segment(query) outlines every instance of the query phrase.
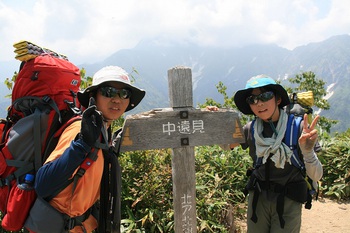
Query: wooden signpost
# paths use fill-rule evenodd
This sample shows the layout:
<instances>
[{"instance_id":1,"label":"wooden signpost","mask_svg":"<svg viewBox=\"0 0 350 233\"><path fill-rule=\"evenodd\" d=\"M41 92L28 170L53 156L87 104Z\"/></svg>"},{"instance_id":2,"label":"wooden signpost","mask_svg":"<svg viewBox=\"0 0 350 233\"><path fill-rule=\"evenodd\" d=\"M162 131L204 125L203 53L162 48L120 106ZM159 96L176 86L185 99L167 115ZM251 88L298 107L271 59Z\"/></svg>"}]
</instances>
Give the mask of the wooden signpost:
<instances>
[{"instance_id":1,"label":"wooden signpost","mask_svg":"<svg viewBox=\"0 0 350 233\"><path fill-rule=\"evenodd\" d=\"M121 147L121 152L128 151L168 148L172 148L172 167L175 233L193 233L197 231L196 212L196 200L195 161L194 146L207 145L237 143L244 141L242 129L238 113L232 110L220 110L215 112L193 108L192 81L191 69L184 67L174 67L168 71L169 94L170 102L170 108L156 109L143 113L130 116L126 118L123 128L123 137Z\"/></svg>"}]
</instances>

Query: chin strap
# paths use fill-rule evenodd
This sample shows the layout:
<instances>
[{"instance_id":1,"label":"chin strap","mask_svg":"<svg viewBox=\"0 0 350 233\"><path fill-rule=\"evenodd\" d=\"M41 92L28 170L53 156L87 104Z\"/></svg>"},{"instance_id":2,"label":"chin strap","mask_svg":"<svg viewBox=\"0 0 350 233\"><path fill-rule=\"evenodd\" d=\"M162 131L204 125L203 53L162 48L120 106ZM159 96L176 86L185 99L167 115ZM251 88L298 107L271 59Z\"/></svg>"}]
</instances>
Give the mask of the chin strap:
<instances>
[{"instance_id":1,"label":"chin strap","mask_svg":"<svg viewBox=\"0 0 350 233\"><path fill-rule=\"evenodd\" d=\"M268 119L268 122L273 131L277 138L278 134L278 133L275 126L274 125L271 119Z\"/></svg>"},{"instance_id":2,"label":"chin strap","mask_svg":"<svg viewBox=\"0 0 350 233\"><path fill-rule=\"evenodd\" d=\"M268 122L274 133L275 133L276 137L278 136L278 133L272 121L272 118L276 111L276 110L280 111L279 110L277 103L277 99L276 101L276 105L274 111L270 117L269 119L268 117Z\"/></svg>"}]
</instances>

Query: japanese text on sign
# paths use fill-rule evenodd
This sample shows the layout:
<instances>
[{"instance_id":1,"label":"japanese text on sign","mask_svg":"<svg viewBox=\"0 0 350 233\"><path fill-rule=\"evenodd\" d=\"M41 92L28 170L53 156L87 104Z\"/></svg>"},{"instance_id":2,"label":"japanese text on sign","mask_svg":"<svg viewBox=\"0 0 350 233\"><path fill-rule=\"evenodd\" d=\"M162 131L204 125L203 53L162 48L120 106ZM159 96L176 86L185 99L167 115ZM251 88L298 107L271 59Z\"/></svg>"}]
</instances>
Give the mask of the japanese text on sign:
<instances>
[{"instance_id":1,"label":"japanese text on sign","mask_svg":"<svg viewBox=\"0 0 350 233\"><path fill-rule=\"evenodd\" d=\"M181 197L182 202L181 205L183 211L182 212L183 217L182 220L182 232L187 233L192 233L193 231L193 227L191 223L191 219L189 213L189 212L192 208L191 196L186 194L184 194L183 197Z\"/></svg>"},{"instance_id":2,"label":"japanese text on sign","mask_svg":"<svg viewBox=\"0 0 350 233\"><path fill-rule=\"evenodd\" d=\"M169 122L167 124L163 124L163 133L168 133L166 134L171 135L171 133L178 131L181 134L187 134L202 133L206 132L204 130L204 124L203 120L192 120L192 122L187 120L182 120L184 121L177 122L177 124Z\"/></svg>"}]
</instances>

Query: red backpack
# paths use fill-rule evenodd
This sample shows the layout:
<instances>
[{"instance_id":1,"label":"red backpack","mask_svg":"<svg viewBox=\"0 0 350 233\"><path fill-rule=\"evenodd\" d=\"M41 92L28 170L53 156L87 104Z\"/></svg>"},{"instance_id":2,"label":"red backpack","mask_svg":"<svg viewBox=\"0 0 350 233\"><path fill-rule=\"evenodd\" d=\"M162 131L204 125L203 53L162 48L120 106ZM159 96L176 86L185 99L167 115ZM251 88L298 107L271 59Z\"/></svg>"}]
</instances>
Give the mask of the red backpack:
<instances>
[{"instance_id":1,"label":"red backpack","mask_svg":"<svg viewBox=\"0 0 350 233\"><path fill-rule=\"evenodd\" d=\"M35 189L23 190L16 185L24 183L24 177L28 174L34 175L55 147L59 138L60 134L66 126L70 124L71 120L75 116L80 114L80 106L77 101L76 94L78 92L81 80L79 68L64 58L62 58L55 53L44 52L27 61L23 61L12 91L12 101L11 105L8 109L8 114L6 120L0 121L0 131L1 135L0 152L0 210L3 214L3 219L1 224L4 229L11 231L17 231L21 229L36 198Z\"/></svg>"}]
</instances>

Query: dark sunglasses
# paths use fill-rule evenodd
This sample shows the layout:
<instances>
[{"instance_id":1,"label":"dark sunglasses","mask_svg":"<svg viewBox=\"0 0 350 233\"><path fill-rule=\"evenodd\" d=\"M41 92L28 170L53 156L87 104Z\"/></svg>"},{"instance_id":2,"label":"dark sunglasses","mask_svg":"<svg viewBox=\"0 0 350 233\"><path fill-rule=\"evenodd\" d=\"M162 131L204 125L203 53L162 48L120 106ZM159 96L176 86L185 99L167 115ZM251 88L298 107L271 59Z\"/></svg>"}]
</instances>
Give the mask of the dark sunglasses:
<instances>
[{"instance_id":1,"label":"dark sunglasses","mask_svg":"<svg viewBox=\"0 0 350 233\"><path fill-rule=\"evenodd\" d=\"M105 87L100 87L99 90L102 96L109 98L113 98L117 96L117 95L122 99L126 99L130 98L131 94L131 91L127 89L123 88L124 89L118 89L114 87L108 86L103 86Z\"/></svg>"},{"instance_id":2,"label":"dark sunglasses","mask_svg":"<svg viewBox=\"0 0 350 233\"><path fill-rule=\"evenodd\" d=\"M274 93L271 91L266 91L268 92L264 92L258 95L252 95L248 97L247 96L246 102L249 104L257 104L259 100L263 102L265 102L272 99L274 97Z\"/></svg>"}]
</instances>

